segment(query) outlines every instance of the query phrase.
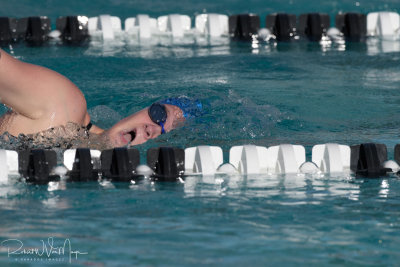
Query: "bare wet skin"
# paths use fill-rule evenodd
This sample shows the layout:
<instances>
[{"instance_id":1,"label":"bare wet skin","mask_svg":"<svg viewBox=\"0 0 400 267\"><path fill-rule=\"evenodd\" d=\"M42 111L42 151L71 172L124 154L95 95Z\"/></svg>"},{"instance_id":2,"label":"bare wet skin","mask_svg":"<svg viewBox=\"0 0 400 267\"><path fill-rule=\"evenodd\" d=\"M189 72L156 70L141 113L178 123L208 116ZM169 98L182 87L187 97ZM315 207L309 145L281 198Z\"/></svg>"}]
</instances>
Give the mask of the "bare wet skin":
<instances>
[{"instance_id":1,"label":"bare wet skin","mask_svg":"<svg viewBox=\"0 0 400 267\"><path fill-rule=\"evenodd\" d=\"M66 125L54 127L34 134L21 134L17 136L13 136L6 132L1 135L0 144L2 143L10 149L24 149L33 148L54 149L52 148L66 149L84 147L101 150L111 148L110 143L105 135L99 135L88 132L86 128L78 124L69 121Z\"/></svg>"},{"instance_id":2,"label":"bare wet skin","mask_svg":"<svg viewBox=\"0 0 400 267\"><path fill-rule=\"evenodd\" d=\"M1 148L18 150L34 148L55 149L86 148L102 150L112 148L117 145L118 146L140 144L143 133L137 131L140 127L133 128L125 133L123 137L128 141L121 144L113 142L112 137L120 138L118 134L110 135L110 132L106 130L100 134L96 134L88 131L86 127L74 122L69 122L63 125L52 127L49 124L48 129L34 133L17 134L8 132L17 114L17 113L8 107L8 111L0 117L0 144ZM168 112L168 119L165 125L166 131L182 126L185 121L182 111L176 107L168 105L172 108ZM156 127L161 128L158 124Z\"/></svg>"}]
</instances>

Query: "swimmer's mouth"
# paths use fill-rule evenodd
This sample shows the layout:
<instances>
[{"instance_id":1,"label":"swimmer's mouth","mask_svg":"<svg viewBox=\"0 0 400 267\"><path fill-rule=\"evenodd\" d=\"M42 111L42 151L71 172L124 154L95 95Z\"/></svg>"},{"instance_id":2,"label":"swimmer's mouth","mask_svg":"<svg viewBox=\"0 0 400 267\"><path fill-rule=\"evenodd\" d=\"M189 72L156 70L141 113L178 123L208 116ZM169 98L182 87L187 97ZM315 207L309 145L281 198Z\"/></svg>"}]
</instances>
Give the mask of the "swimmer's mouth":
<instances>
[{"instance_id":1,"label":"swimmer's mouth","mask_svg":"<svg viewBox=\"0 0 400 267\"><path fill-rule=\"evenodd\" d=\"M131 143L135 138L136 136L136 132L135 131L131 131L127 133L130 134L131 138L131 142L130 140Z\"/></svg>"},{"instance_id":2,"label":"swimmer's mouth","mask_svg":"<svg viewBox=\"0 0 400 267\"><path fill-rule=\"evenodd\" d=\"M123 143L128 144L132 142L135 138L136 137L136 133L135 130L133 130L128 132L122 133L121 137L123 141Z\"/></svg>"}]
</instances>

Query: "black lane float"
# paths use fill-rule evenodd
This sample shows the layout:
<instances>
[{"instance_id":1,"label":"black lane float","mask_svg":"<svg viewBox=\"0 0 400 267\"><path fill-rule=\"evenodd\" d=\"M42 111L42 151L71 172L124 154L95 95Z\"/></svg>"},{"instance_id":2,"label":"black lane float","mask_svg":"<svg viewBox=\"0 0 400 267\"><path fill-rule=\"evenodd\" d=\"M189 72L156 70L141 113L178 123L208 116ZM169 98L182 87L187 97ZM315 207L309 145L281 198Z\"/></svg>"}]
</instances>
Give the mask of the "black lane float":
<instances>
[{"instance_id":1,"label":"black lane float","mask_svg":"<svg viewBox=\"0 0 400 267\"><path fill-rule=\"evenodd\" d=\"M60 33L60 37L63 43L70 45L85 45L89 39L88 26L88 18L84 16L68 16L64 17L57 18L56 24L56 28Z\"/></svg>"},{"instance_id":2,"label":"black lane float","mask_svg":"<svg viewBox=\"0 0 400 267\"><path fill-rule=\"evenodd\" d=\"M0 46L5 46L10 44L16 42L17 38L15 34L17 26L17 19L5 17L0 17Z\"/></svg>"},{"instance_id":3,"label":"black lane float","mask_svg":"<svg viewBox=\"0 0 400 267\"><path fill-rule=\"evenodd\" d=\"M298 27L297 29L298 33L301 37L306 38L311 41L320 41L324 35L325 37L330 26L330 18L328 14L320 13L309 13L307 14L301 14L299 17Z\"/></svg>"},{"instance_id":4,"label":"black lane float","mask_svg":"<svg viewBox=\"0 0 400 267\"><path fill-rule=\"evenodd\" d=\"M351 146L351 170L355 172L357 176L366 177L376 177L385 176L392 169L384 168L383 165L386 160L387 162L387 147L383 144L365 143L359 145Z\"/></svg>"},{"instance_id":5,"label":"black lane float","mask_svg":"<svg viewBox=\"0 0 400 267\"><path fill-rule=\"evenodd\" d=\"M152 148L147 151L147 164L155 173L151 176L158 181L176 181L176 179L183 176L185 169L185 153L183 149L172 147L161 147L157 148Z\"/></svg>"},{"instance_id":6,"label":"black lane float","mask_svg":"<svg viewBox=\"0 0 400 267\"><path fill-rule=\"evenodd\" d=\"M40 46L45 44L49 39L49 34L51 30L51 23L49 18L44 16L39 17L30 17L26 18L18 19L17 28L17 33L19 37L18 39L23 39L28 45L33 46Z\"/></svg>"},{"instance_id":7,"label":"black lane float","mask_svg":"<svg viewBox=\"0 0 400 267\"><path fill-rule=\"evenodd\" d=\"M367 22L366 15L361 13L344 13L336 15L336 28L341 32L342 32L346 40L356 42L365 41L367 32Z\"/></svg>"},{"instance_id":8,"label":"black lane float","mask_svg":"<svg viewBox=\"0 0 400 267\"><path fill-rule=\"evenodd\" d=\"M273 35L275 35L277 41L282 41L286 42L291 40L295 36L296 30L296 15L283 13L275 13L277 14L273 14L266 16L266 28L270 30Z\"/></svg>"},{"instance_id":9,"label":"black lane float","mask_svg":"<svg viewBox=\"0 0 400 267\"><path fill-rule=\"evenodd\" d=\"M135 179L139 178L140 176L136 174L136 168L139 164L140 160L139 150L132 148L121 147L102 151L101 156L101 169L103 177L109 178L113 181L120 182L128 182Z\"/></svg>"},{"instance_id":10,"label":"black lane float","mask_svg":"<svg viewBox=\"0 0 400 267\"><path fill-rule=\"evenodd\" d=\"M254 14L240 14L229 16L229 33L232 40L246 41L250 41L254 39L253 37L257 37L258 32L260 28L260 19L258 15Z\"/></svg>"},{"instance_id":11,"label":"black lane float","mask_svg":"<svg viewBox=\"0 0 400 267\"><path fill-rule=\"evenodd\" d=\"M82 182L87 181L97 181L99 177L98 172L99 174L99 169L94 169L94 164L93 166L92 158L90 153L90 149L86 148L79 148L77 149L76 150L75 157L73 165L72 170L67 173L68 177L69 177L70 181Z\"/></svg>"},{"instance_id":12,"label":"black lane float","mask_svg":"<svg viewBox=\"0 0 400 267\"><path fill-rule=\"evenodd\" d=\"M55 151L51 150L34 149L30 150L19 151L18 154L19 172L21 176L25 178L28 183L41 184L45 184L51 181L55 181L59 180L60 176L56 175L50 174L52 170L57 164L57 156Z\"/></svg>"}]
</instances>

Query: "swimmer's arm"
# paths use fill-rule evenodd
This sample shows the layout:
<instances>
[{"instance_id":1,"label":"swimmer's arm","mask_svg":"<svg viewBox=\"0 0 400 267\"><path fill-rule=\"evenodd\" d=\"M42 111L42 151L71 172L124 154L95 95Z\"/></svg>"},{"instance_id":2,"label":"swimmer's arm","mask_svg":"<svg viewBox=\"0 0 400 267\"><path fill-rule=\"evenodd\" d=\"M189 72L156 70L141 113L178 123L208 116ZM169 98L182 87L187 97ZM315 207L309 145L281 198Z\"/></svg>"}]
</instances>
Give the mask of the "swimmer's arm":
<instances>
[{"instance_id":1,"label":"swimmer's arm","mask_svg":"<svg viewBox=\"0 0 400 267\"><path fill-rule=\"evenodd\" d=\"M101 134L105 131L104 130L100 128L95 125L93 125L90 130L89 132L92 133L97 134Z\"/></svg>"},{"instance_id":2,"label":"swimmer's arm","mask_svg":"<svg viewBox=\"0 0 400 267\"><path fill-rule=\"evenodd\" d=\"M40 119L52 113L58 107L63 104L68 105L72 98L82 102L83 109L86 109L86 102L81 92L73 83L63 76L49 69L20 61L7 54L7 53L0 49L0 98L1 102L11 108L15 111L31 119ZM81 123L73 116L68 114L76 111L69 112L69 108L65 107L67 111L65 116L65 120L70 121L75 121Z\"/></svg>"}]
</instances>

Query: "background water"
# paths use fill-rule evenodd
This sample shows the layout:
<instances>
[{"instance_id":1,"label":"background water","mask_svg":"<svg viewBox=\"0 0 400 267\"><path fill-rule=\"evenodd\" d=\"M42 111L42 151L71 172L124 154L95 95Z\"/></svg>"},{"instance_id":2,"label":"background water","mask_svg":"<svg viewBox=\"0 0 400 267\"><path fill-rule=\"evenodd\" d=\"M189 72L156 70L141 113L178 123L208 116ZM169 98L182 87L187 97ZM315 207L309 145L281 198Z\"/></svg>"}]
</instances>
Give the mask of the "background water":
<instances>
[{"instance_id":1,"label":"background water","mask_svg":"<svg viewBox=\"0 0 400 267\"><path fill-rule=\"evenodd\" d=\"M53 236L60 247L66 238L71 239L72 249L88 253L71 262L77 265L111 266L142 265L296 265L396 265L400 258L399 249L400 182L396 176L371 180L342 176L334 177L251 176L188 177L185 183L153 184L146 180L134 185L116 185L92 183L33 186L18 182L0 186L0 241L12 238L21 240L26 248L42 248L41 241ZM20 59L54 69L71 79L85 94L92 119L100 126L109 127L123 117L163 98L183 95L199 99L205 104L205 115L162 137L139 147L143 160L147 148L163 145L186 147L205 144L222 146L226 155L231 146L251 143L266 146L288 143L305 145L309 155L311 146L319 143L336 142L349 145L372 141L386 144L392 159L394 145L399 143L400 81L400 53L396 43L347 44L345 48L333 45L324 48L314 43L302 43L252 46L246 43L194 44L177 45L171 44L138 47L124 42L83 47L69 47L53 45L32 48L19 45L7 50ZM15 2L0 0L0 15L14 17L46 15L54 21L60 15L80 14L91 16L107 13L123 19L143 12L154 17L172 13L182 13L192 17L204 11L228 14L251 12L259 14L263 25L267 14L280 11L298 14L315 11L326 12L333 18L340 11L370 12L385 10L400 12L400 1L226 1L75 1L27 0ZM68 264L68 257L31 257L20 255L7 256L7 248L3 244L0 248L0 264L40 265L44 263Z\"/></svg>"}]
</instances>

